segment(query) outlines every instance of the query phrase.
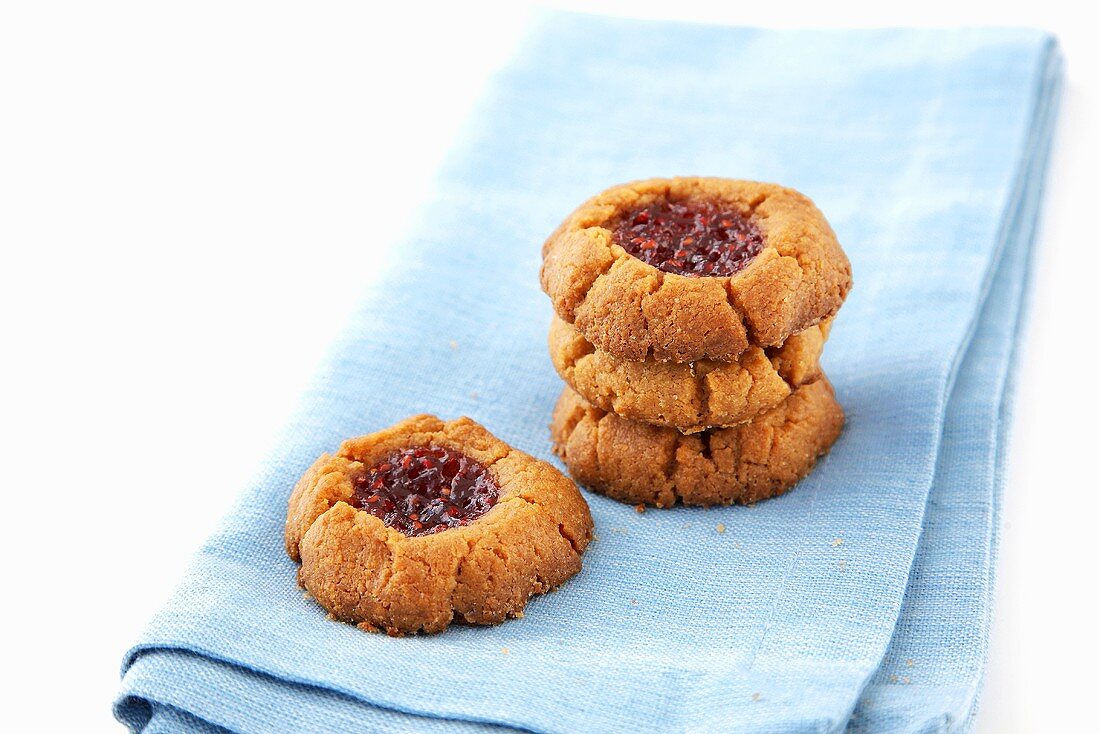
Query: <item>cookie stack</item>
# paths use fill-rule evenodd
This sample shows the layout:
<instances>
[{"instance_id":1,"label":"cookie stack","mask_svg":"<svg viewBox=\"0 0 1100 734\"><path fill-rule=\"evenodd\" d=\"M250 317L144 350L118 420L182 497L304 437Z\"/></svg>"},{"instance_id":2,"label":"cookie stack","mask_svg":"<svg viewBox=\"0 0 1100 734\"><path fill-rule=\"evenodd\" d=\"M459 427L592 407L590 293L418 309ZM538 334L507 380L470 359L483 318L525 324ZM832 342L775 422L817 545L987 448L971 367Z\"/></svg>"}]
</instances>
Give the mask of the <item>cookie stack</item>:
<instances>
[{"instance_id":1,"label":"cookie stack","mask_svg":"<svg viewBox=\"0 0 1100 734\"><path fill-rule=\"evenodd\" d=\"M839 435L845 417L818 363L833 319L851 285L851 267L829 224L807 196L779 185L715 178L651 179L614 187L585 202L563 222L544 244L541 282L556 311L548 342L554 366L567 385L555 409L551 429L555 450L577 481L623 502L652 505L750 503L786 491L806 475Z\"/></svg>"}]
</instances>

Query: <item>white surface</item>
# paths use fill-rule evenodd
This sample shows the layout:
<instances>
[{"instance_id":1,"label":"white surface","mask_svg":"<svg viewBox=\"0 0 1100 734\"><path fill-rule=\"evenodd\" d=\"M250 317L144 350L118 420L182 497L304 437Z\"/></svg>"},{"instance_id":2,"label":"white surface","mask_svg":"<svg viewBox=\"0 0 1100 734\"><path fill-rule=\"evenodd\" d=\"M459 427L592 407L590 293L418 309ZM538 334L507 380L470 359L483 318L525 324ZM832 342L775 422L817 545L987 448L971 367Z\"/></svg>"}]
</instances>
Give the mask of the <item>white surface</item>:
<instances>
[{"instance_id":1,"label":"white surface","mask_svg":"<svg viewBox=\"0 0 1100 734\"><path fill-rule=\"evenodd\" d=\"M3 631L6 731L119 731L110 714L121 655L174 586L196 548L249 477L343 319L411 215L411 207L492 68L506 58L523 16L516 4L431 12L407 4L377 16L361 7L191 2L167 6L137 3L10 3L0 6L0 426L7 560ZM1094 523L1100 513L1094 457L1098 415L1088 331L1097 306L1096 176L1100 55L1092 22L1061 0L1013 10L1001 4L822 2L799 0L736 9L726 3L666 2L558 3L618 13L767 25L838 26L989 24L1041 25L1060 34L1067 57L1069 82L1053 168L1020 384L1002 548L997 620L979 732L1076 731L1093 699L1092 665L1099 648L1092 620Z\"/></svg>"}]
</instances>

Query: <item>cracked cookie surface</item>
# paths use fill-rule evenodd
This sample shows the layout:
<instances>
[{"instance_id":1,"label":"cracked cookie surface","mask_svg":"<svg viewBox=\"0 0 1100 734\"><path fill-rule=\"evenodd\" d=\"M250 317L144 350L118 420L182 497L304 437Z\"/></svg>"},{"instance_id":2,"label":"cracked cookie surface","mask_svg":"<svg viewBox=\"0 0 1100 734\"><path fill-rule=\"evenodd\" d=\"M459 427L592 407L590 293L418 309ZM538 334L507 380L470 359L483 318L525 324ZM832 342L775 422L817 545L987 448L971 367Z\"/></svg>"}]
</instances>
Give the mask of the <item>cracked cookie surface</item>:
<instances>
[{"instance_id":1,"label":"cracked cookie surface","mask_svg":"<svg viewBox=\"0 0 1100 734\"><path fill-rule=\"evenodd\" d=\"M596 347L623 360L687 363L702 360L731 361L751 346L777 347L790 336L836 314L851 287L851 266L827 221L811 200L794 190L773 184L717 178L672 178L640 181L613 187L590 199L569 215L544 244L540 281L560 318L573 325ZM624 216L662 203L700 201L740 215L763 235L762 248L741 268L729 276L686 275L666 272L634 256L616 242L616 229Z\"/></svg>"},{"instance_id":2,"label":"cracked cookie surface","mask_svg":"<svg viewBox=\"0 0 1100 734\"><path fill-rule=\"evenodd\" d=\"M594 348L575 327L556 317L550 327L549 347L552 363L563 380L586 400L601 409L614 412L626 419L674 428L685 433L697 432L709 427L728 426L747 421L779 404L798 387L816 380L820 375L819 360L832 320L824 321L788 338L781 347L766 350L759 347L749 347L733 362L700 361L686 364L666 362L624 360Z\"/></svg>"},{"instance_id":3,"label":"cracked cookie surface","mask_svg":"<svg viewBox=\"0 0 1100 734\"><path fill-rule=\"evenodd\" d=\"M593 525L589 508L574 483L549 464L508 446L468 417L446 422L430 415L417 415L377 433L345 441L334 455L322 455L299 480L289 499L284 543L290 558L301 563L298 582L335 618L371 631L384 630L392 635L441 631L454 620L475 624L491 624L521 615L529 597L555 588L580 571L582 555L592 537ZM498 489L494 504L470 522L425 535L408 535L358 506L357 489L364 474L415 447L429 447L463 455L482 468Z\"/></svg>"},{"instance_id":4,"label":"cracked cookie surface","mask_svg":"<svg viewBox=\"0 0 1100 734\"><path fill-rule=\"evenodd\" d=\"M749 423L687 435L671 429L630 421L595 407L566 387L554 410L551 433L555 449L576 481L624 503L669 507L677 503L693 505L748 504L786 492L810 472L818 458L829 450L842 430L845 415L825 377L798 389L778 406Z\"/></svg>"}]
</instances>

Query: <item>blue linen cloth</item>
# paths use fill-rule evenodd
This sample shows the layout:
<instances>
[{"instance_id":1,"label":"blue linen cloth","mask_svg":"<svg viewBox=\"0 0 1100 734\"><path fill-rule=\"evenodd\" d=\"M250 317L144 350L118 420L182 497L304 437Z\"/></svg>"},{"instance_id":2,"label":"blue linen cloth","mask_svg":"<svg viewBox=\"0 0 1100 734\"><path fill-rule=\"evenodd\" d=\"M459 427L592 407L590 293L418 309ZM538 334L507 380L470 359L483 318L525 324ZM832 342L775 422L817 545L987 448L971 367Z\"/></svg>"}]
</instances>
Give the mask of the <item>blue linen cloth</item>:
<instances>
[{"instance_id":1,"label":"blue linen cloth","mask_svg":"<svg viewBox=\"0 0 1100 734\"><path fill-rule=\"evenodd\" d=\"M404 262L361 307L260 475L201 551L174 597L126 656L116 715L135 731L279 731L480 732L510 729L540 731L933 731L966 729L972 719L986 649L1012 358L1060 78L1059 54L1050 36L1027 30L768 31L551 14L539 17L512 63L498 75L402 250ZM334 623L300 593L281 543L286 496L316 455L416 412L470 416L516 447L549 459L547 422L561 386L545 353L550 307L537 281L541 240L575 204L611 183L677 173L779 180L811 195L830 219L852 260L856 286L835 324L823 362L849 415L845 433L814 473L789 495L750 507L645 512L587 493L599 533L580 574L558 592L531 601L525 618L489 628L453 627L441 635L393 639Z\"/></svg>"}]
</instances>

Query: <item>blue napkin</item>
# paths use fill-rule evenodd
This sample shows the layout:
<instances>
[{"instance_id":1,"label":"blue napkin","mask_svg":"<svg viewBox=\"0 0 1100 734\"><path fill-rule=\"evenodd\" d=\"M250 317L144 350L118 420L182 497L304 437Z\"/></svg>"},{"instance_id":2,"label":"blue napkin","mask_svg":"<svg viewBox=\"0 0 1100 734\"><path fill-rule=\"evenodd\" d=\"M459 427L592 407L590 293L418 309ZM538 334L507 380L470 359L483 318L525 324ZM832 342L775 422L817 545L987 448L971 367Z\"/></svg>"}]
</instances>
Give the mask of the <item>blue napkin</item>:
<instances>
[{"instance_id":1,"label":"blue napkin","mask_svg":"<svg viewBox=\"0 0 1100 734\"><path fill-rule=\"evenodd\" d=\"M511 65L496 78L381 290L367 298L257 480L202 549L176 594L126 656L116 715L136 731L280 731L481 732L511 728L539 731L931 731L967 728L975 707L986 648L1012 361L1059 82L1059 53L1049 35L1025 30L791 32L628 21L551 13L538 19ZM856 286L836 321L823 361L849 416L844 435L814 473L789 495L751 507L644 512L587 493L600 537L586 554L584 571L557 592L531 601L525 618L490 628L453 627L441 635L395 639L332 622L298 590L281 542L286 496L316 455L415 412L471 416L514 446L549 459L547 422L561 386L545 352L550 306L537 287L540 242L575 204L611 183L679 173L780 181L810 194L831 220L852 261Z\"/></svg>"}]
</instances>

